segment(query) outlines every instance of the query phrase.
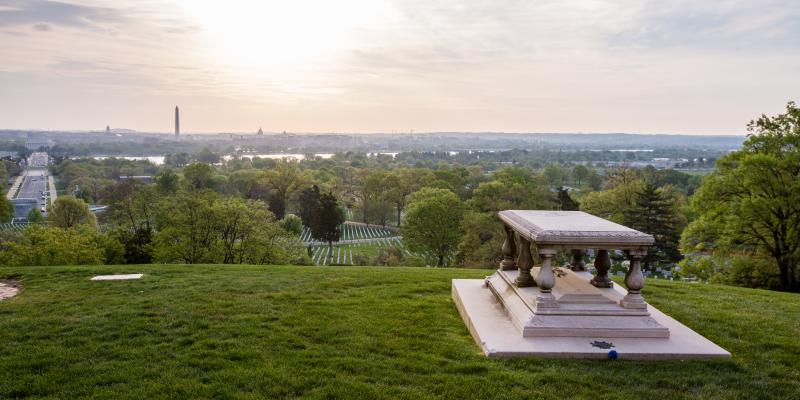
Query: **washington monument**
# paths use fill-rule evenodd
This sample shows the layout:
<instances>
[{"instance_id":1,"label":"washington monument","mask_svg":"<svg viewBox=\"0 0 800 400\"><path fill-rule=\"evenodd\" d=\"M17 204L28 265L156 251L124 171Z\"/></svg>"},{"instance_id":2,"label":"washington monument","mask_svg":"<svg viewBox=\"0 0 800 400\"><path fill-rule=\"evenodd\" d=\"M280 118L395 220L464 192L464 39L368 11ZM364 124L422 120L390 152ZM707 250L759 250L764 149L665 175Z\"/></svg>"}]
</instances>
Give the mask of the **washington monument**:
<instances>
[{"instance_id":1,"label":"washington monument","mask_svg":"<svg viewBox=\"0 0 800 400\"><path fill-rule=\"evenodd\" d=\"M175 108L175 132L174 134L176 139L179 138L180 134L180 130L179 113L179 109L177 105Z\"/></svg>"}]
</instances>

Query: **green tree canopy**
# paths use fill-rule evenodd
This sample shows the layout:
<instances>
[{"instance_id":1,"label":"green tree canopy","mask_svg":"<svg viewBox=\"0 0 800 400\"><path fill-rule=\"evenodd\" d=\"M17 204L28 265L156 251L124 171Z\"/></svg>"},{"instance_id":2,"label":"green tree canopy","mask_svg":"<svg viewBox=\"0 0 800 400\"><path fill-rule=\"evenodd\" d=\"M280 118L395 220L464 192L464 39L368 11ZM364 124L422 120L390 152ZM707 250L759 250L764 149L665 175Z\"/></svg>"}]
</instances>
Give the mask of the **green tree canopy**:
<instances>
[{"instance_id":1,"label":"green tree canopy","mask_svg":"<svg viewBox=\"0 0 800 400\"><path fill-rule=\"evenodd\" d=\"M298 215L301 220L303 225L310 227L313 223L314 219L319 211L321 195L319 187L315 185L310 186L312 187L302 190L298 198L298 204L299 206Z\"/></svg>"},{"instance_id":2,"label":"green tree canopy","mask_svg":"<svg viewBox=\"0 0 800 400\"><path fill-rule=\"evenodd\" d=\"M339 240L341 233L340 226L345 220L343 211L333 193L325 193L320 196L319 201L319 205L311 224L311 235L314 239L328 243L328 257L332 258L333 254L332 247L332 243Z\"/></svg>"},{"instance_id":3,"label":"green tree canopy","mask_svg":"<svg viewBox=\"0 0 800 400\"><path fill-rule=\"evenodd\" d=\"M197 190L204 189L212 189L214 186L214 171L212 167L204 163L195 163L185 167L183 170L183 175L187 185L191 189Z\"/></svg>"},{"instance_id":4,"label":"green tree canopy","mask_svg":"<svg viewBox=\"0 0 800 400\"><path fill-rule=\"evenodd\" d=\"M800 260L800 108L790 101L785 113L770 117L765 115L748 124L749 134L741 150L732 152L718 160L715 171L706 177L693 199L692 206L701 218L693 222L685 234L683 242L687 248L733 249L737 251L763 255L772 258L780 277L781 285L784 290L798 290L798 264Z\"/></svg>"},{"instance_id":5,"label":"green tree canopy","mask_svg":"<svg viewBox=\"0 0 800 400\"><path fill-rule=\"evenodd\" d=\"M54 227L46 227L39 225L30 225L17 241L4 244L8 249L0 253L0 264L16 266L22 266L35 265L39 266L56 265L79 265L113 263L121 263L121 244L105 236L97 230L86 225L78 225L65 229Z\"/></svg>"},{"instance_id":6,"label":"green tree canopy","mask_svg":"<svg viewBox=\"0 0 800 400\"><path fill-rule=\"evenodd\" d=\"M461 236L460 225L464 211L464 207L461 201L455 193L445 189L423 188L412 195L407 209L407 213L402 225L403 240L410 250L427 256L435 260L436 266L444 266L447 259L453 256Z\"/></svg>"},{"instance_id":7,"label":"green tree canopy","mask_svg":"<svg viewBox=\"0 0 800 400\"><path fill-rule=\"evenodd\" d=\"M155 182L159 192L166 195L175 193L179 189L180 179L179 175L174 172L171 168L165 168L155 176Z\"/></svg>"},{"instance_id":8,"label":"green tree canopy","mask_svg":"<svg viewBox=\"0 0 800 400\"><path fill-rule=\"evenodd\" d=\"M636 194L635 204L624 211L624 223L629 227L653 235L656 243L649 251L647 255L643 260L643 268L648 269L654 261L664 261L679 262L682 257L678 249L681 227L681 219L675 209L675 203L671 197L648 181Z\"/></svg>"},{"instance_id":9,"label":"green tree canopy","mask_svg":"<svg viewBox=\"0 0 800 400\"><path fill-rule=\"evenodd\" d=\"M4 193L0 193L0 222L7 222L11 221L14 216L14 209L11 203L6 197Z\"/></svg>"},{"instance_id":10,"label":"green tree canopy","mask_svg":"<svg viewBox=\"0 0 800 400\"><path fill-rule=\"evenodd\" d=\"M29 223L40 223L44 222L44 218L40 210L34 207L27 213L26 218Z\"/></svg>"},{"instance_id":11,"label":"green tree canopy","mask_svg":"<svg viewBox=\"0 0 800 400\"><path fill-rule=\"evenodd\" d=\"M60 196L55 201L48 215L48 220L52 226L65 229L74 227L78 225L83 225L96 226L96 219L94 215L90 210L88 205L83 200L70 196Z\"/></svg>"}]
</instances>

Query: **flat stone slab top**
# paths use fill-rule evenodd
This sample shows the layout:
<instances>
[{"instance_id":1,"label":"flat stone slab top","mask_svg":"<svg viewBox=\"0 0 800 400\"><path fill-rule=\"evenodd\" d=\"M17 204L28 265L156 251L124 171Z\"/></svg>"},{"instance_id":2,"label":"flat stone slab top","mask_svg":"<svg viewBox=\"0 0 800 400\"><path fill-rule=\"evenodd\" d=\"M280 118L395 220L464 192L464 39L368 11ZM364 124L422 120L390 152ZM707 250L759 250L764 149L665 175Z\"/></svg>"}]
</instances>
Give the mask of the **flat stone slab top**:
<instances>
[{"instance_id":1,"label":"flat stone slab top","mask_svg":"<svg viewBox=\"0 0 800 400\"><path fill-rule=\"evenodd\" d=\"M574 248L619 248L649 246L655 244L652 236L581 211L553 211L531 210L506 210L498 213L499 217L523 237L539 245L552 245L557 247Z\"/></svg>"},{"instance_id":2,"label":"flat stone slab top","mask_svg":"<svg viewBox=\"0 0 800 400\"><path fill-rule=\"evenodd\" d=\"M19 293L20 289L18 285L5 282L0 282L0 300L2 300L16 296Z\"/></svg>"},{"instance_id":3,"label":"flat stone slab top","mask_svg":"<svg viewBox=\"0 0 800 400\"><path fill-rule=\"evenodd\" d=\"M116 274L114 275L103 275L95 276L90 279L93 281L99 281L120 280L131 280L138 279L142 278L143 274Z\"/></svg>"},{"instance_id":4,"label":"flat stone slab top","mask_svg":"<svg viewBox=\"0 0 800 400\"><path fill-rule=\"evenodd\" d=\"M515 326L506 310L482 279L453 279L452 284L452 296L460 314L477 344L485 355L491 357L511 357L532 356L556 358L609 358L611 350L615 351L614 357L622 359L656 360L661 359L691 359L730 358L730 353L652 306L648 305L649 314L659 325L668 328L670 335L665 338L656 338L606 337L601 334L595 337L571 337L555 336L537 337L523 336L519 327ZM615 291L614 296L622 296L626 293L621 287L616 286L604 290ZM587 279L592 275L583 273Z\"/></svg>"}]
</instances>

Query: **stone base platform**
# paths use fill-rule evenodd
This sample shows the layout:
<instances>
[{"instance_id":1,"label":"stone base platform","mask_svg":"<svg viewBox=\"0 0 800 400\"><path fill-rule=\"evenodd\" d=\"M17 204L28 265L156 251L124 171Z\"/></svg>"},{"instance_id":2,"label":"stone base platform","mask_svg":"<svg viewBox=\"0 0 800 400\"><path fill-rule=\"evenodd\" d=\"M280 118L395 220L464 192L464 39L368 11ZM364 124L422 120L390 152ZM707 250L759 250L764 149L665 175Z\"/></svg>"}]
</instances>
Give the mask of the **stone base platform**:
<instances>
[{"instance_id":1,"label":"stone base platform","mask_svg":"<svg viewBox=\"0 0 800 400\"><path fill-rule=\"evenodd\" d=\"M460 314L480 348L488 357L510 357L533 356L559 358L608 358L612 349L620 359L687 359L730 358L730 353L682 324L648 304L647 313L661 327L668 329L669 337L632 338L628 337L604 337L602 331L595 337L533 336L523 337L522 327L515 326L511 317L484 280L456 279L452 281L452 296ZM616 285L613 289L620 298L626 293Z\"/></svg>"},{"instance_id":2,"label":"stone base platform","mask_svg":"<svg viewBox=\"0 0 800 400\"><path fill-rule=\"evenodd\" d=\"M538 287L518 287L514 284L519 274L519 270L499 271L486 279L487 286L500 302L514 325L527 337L548 337L559 336L620 338L625 337L648 338L669 338L669 330L653 319L647 309L629 309L620 305L624 296L612 288L599 289L590 284L591 275L587 272L576 272L566 269L558 269L558 283L552 290L552 294L558 301L558 307L550 307L538 308L536 298L542 295ZM532 270L534 277L539 272L537 267Z\"/></svg>"}]
</instances>

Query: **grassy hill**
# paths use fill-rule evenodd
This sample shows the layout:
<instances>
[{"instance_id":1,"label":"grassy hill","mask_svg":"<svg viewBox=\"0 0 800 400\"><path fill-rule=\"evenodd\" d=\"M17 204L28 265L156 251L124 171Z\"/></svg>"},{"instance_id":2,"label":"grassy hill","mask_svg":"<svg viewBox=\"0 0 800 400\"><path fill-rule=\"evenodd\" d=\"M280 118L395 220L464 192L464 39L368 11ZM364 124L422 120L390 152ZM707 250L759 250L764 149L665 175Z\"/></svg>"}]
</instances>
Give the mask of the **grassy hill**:
<instances>
[{"instance_id":1,"label":"grassy hill","mask_svg":"<svg viewBox=\"0 0 800 400\"><path fill-rule=\"evenodd\" d=\"M649 281L644 293L653 304L732 352L733 358L725 361L655 362L530 359L487 359L479 352L450 299L450 278L483 278L489 270L331 267L237 266L102 266L94 267L52 267L0 268L0 277L19 280L25 288L17 297L0 302L0 398L234 398L403 398L407 399L526 398L800 398L800 295L718 286ZM144 272L146 277L138 281L89 282L94 274Z\"/></svg>"}]
</instances>

